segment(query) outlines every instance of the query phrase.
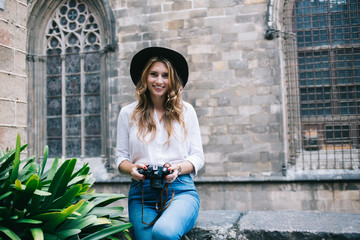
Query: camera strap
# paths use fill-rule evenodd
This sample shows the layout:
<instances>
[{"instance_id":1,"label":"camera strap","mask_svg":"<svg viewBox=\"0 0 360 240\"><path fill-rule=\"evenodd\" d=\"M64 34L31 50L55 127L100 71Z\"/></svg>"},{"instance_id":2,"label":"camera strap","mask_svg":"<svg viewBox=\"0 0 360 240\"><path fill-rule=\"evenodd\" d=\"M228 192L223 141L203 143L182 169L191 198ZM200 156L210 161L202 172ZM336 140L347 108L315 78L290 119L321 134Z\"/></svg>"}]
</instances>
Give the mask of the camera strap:
<instances>
[{"instance_id":1,"label":"camera strap","mask_svg":"<svg viewBox=\"0 0 360 240\"><path fill-rule=\"evenodd\" d=\"M160 217L163 212L169 207L173 200L175 195L175 192L171 185L172 184L165 183L165 185L163 189L161 191L159 197L156 202L156 210L158 211L158 215L157 216L152 222L148 223L147 223L143 220L144 214L144 201L143 184L142 187L142 223L148 225L153 225ZM167 204L166 205L168 196L169 187L169 185L172 191L172 196L170 202ZM165 193L165 199L164 196L164 191Z\"/></svg>"}]
</instances>

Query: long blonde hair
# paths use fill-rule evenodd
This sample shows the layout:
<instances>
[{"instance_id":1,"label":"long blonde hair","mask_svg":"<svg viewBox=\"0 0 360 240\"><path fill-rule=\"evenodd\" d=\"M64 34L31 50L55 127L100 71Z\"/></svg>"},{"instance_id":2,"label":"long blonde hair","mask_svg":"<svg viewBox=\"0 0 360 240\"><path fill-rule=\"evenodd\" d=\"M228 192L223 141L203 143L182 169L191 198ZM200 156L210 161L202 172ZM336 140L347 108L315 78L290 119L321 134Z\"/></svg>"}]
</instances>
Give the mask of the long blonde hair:
<instances>
[{"instance_id":1,"label":"long blonde hair","mask_svg":"<svg viewBox=\"0 0 360 240\"><path fill-rule=\"evenodd\" d=\"M151 66L156 62L162 62L167 66L169 73L168 77L169 81L169 88L164 105L165 111L161 121L163 121L167 132L168 138L165 144L169 144L173 131L174 122L177 121L184 128L184 136L186 136L186 128L182 113L183 111L183 103L181 94L183 87L180 79L173 67L170 61L164 58L154 57L149 60L144 69L141 78L136 87L136 94L138 101L138 103L132 115L131 121L138 123L137 124L139 128L137 135L138 139L146 143L145 137L151 132L151 137L148 142L153 141L156 135L156 124L154 118L154 107L150 97L150 93L147 86L147 80Z\"/></svg>"}]
</instances>

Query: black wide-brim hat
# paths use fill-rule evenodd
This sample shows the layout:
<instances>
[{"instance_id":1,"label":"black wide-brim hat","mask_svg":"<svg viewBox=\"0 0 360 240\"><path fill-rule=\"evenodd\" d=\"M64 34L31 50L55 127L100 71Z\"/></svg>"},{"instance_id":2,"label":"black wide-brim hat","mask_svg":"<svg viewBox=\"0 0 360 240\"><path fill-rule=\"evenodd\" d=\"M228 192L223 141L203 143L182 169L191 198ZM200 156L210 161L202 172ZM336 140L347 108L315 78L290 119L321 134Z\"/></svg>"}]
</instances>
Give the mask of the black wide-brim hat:
<instances>
[{"instance_id":1,"label":"black wide-brim hat","mask_svg":"<svg viewBox=\"0 0 360 240\"><path fill-rule=\"evenodd\" d=\"M168 59L171 63L173 67L178 75L182 83L183 88L186 84L188 79L189 71L187 62L185 58L179 53L173 50L167 48L159 47L150 47L143 49L133 56L130 67L130 73L132 80L135 85L139 82L143 71L145 67L149 60L153 57L158 57Z\"/></svg>"}]
</instances>

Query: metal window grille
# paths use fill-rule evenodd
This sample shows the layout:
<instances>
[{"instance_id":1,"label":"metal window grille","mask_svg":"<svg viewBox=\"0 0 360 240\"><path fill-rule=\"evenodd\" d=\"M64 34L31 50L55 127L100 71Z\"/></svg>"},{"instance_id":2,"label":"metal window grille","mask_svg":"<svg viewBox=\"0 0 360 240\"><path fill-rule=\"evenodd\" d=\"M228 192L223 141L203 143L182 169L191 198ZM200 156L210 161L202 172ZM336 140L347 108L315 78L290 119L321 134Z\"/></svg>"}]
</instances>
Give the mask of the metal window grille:
<instances>
[{"instance_id":1,"label":"metal window grille","mask_svg":"<svg viewBox=\"0 0 360 240\"><path fill-rule=\"evenodd\" d=\"M291 0L285 2L283 10L283 22L285 30L284 39L284 53L286 64L287 91L289 130L290 163L300 170L327 169L358 169L360 155L359 151L360 145L360 0Z\"/></svg>"}]
</instances>

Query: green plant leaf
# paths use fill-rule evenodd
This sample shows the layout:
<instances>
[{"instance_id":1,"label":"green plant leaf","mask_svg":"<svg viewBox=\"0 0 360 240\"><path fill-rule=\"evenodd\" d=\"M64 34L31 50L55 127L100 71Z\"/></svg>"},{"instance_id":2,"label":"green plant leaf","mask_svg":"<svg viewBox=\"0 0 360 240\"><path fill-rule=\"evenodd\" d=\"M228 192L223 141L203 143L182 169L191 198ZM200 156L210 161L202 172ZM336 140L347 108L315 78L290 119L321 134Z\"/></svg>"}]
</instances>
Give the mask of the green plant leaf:
<instances>
[{"instance_id":1,"label":"green plant leaf","mask_svg":"<svg viewBox=\"0 0 360 240\"><path fill-rule=\"evenodd\" d=\"M42 183L40 180L37 188L34 193L34 197L33 195L30 205L27 208L27 212L32 215L36 214L40 207L40 203L43 197L43 196L47 196L51 195L51 193L39 190L42 188Z\"/></svg>"},{"instance_id":2,"label":"green plant leaf","mask_svg":"<svg viewBox=\"0 0 360 240\"><path fill-rule=\"evenodd\" d=\"M82 240L100 240L105 238L114 234L122 231L131 227L132 226L131 223L127 223L125 224L106 228L94 233L89 235L86 237L82 238Z\"/></svg>"},{"instance_id":3,"label":"green plant leaf","mask_svg":"<svg viewBox=\"0 0 360 240\"><path fill-rule=\"evenodd\" d=\"M31 176L37 173L36 163L35 165L34 160L34 158L32 157L30 158L29 158L25 161L26 163L26 165L19 171L18 178L21 182L25 182Z\"/></svg>"},{"instance_id":4,"label":"green plant leaf","mask_svg":"<svg viewBox=\"0 0 360 240\"><path fill-rule=\"evenodd\" d=\"M46 179L48 180L52 180L54 177L57 171L56 171L58 166L59 158L57 157L56 156L51 167L49 171L48 175Z\"/></svg>"},{"instance_id":5,"label":"green plant leaf","mask_svg":"<svg viewBox=\"0 0 360 240\"><path fill-rule=\"evenodd\" d=\"M88 173L87 174L86 170L88 167L88 163L85 163L81 168L72 175L72 178L83 175L87 175Z\"/></svg>"},{"instance_id":6,"label":"green plant leaf","mask_svg":"<svg viewBox=\"0 0 360 240\"><path fill-rule=\"evenodd\" d=\"M51 234L44 232L44 239L49 240L59 240L57 236L53 234Z\"/></svg>"},{"instance_id":7,"label":"green plant leaf","mask_svg":"<svg viewBox=\"0 0 360 240\"><path fill-rule=\"evenodd\" d=\"M96 223L97 219L97 217L93 215L90 215L83 218L79 218L67 220L60 226L59 226L58 230L61 231L67 229L73 228L82 229L95 223Z\"/></svg>"},{"instance_id":8,"label":"green plant leaf","mask_svg":"<svg viewBox=\"0 0 360 240\"><path fill-rule=\"evenodd\" d=\"M39 176L43 175L44 170L46 166L48 155L49 149L47 145L46 145L44 149L44 155L43 160L39 174L41 175Z\"/></svg>"},{"instance_id":9,"label":"green plant leaf","mask_svg":"<svg viewBox=\"0 0 360 240\"><path fill-rule=\"evenodd\" d=\"M11 239L14 240L21 240L21 237L20 239L18 235L17 235L11 230L2 226L0 226L0 231L2 232Z\"/></svg>"},{"instance_id":10,"label":"green plant leaf","mask_svg":"<svg viewBox=\"0 0 360 240\"><path fill-rule=\"evenodd\" d=\"M18 134L17 137L15 153L14 161L13 164L10 178L13 183L16 179L17 179L19 170L20 160L20 151L21 145L20 147L21 142L20 138L20 134Z\"/></svg>"},{"instance_id":11,"label":"green plant leaf","mask_svg":"<svg viewBox=\"0 0 360 240\"><path fill-rule=\"evenodd\" d=\"M32 224L41 224L42 222L42 221L31 219L21 219L16 221L17 223Z\"/></svg>"},{"instance_id":12,"label":"green plant leaf","mask_svg":"<svg viewBox=\"0 0 360 240\"><path fill-rule=\"evenodd\" d=\"M91 194L87 191L89 191L90 187L91 186L83 186L79 194Z\"/></svg>"},{"instance_id":13,"label":"green plant leaf","mask_svg":"<svg viewBox=\"0 0 360 240\"><path fill-rule=\"evenodd\" d=\"M38 190L39 189L35 190L34 194L41 196L49 196L52 194L46 191Z\"/></svg>"},{"instance_id":14,"label":"green plant leaf","mask_svg":"<svg viewBox=\"0 0 360 240\"><path fill-rule=\"evenodd\" d=\"M10 192L7 192L3 194L0 196L0 200L1 200L11 195L13 193L9 191Z\"/></svg>"},{"instance_id":15,"label":"green plant leaf","mask_svg":"<svg viewBox=\"0 0 360 240\"><path fill-rule=\"evenodd\" d=\"M66 160L60 167L56 172L54 177L51 182L48 190L51 194L52 195L46 198L43 204L42 209L46 209L50 207L55 198L58 191L58 189L60 185L63 180L63 177L68 166L70 162L70 160Z\"/></svg>"},{"instance_id":16,"label":"green plant leaf","mask_svg":"<svg viewBox=\"0 0 360 240\"><path fill-rule=\"evenodd\" d=\"M72 205L65 209L60 212L49 212L37 215L37 216L32 217L36 219L47 221L43 226L43 228L46 232L50 233L54 232L55 228L64 221L65 221L67 217L68 217L78 209L80 208L85 201L86 200L80 200L79 202L74 205Z\"/></svg>"},{"instance_id":17,"label":"green plant leaf","mask_svg":"<svg viewBox=\"0 0 360 240\"><path fill-rule=\"evenodd\" d=\"M65 239L72 236L79 234L82 231L79 229L70 229L66 230L57 232L58 239Z\"/></svg>"},{"instance_id":18,"label":"green plant leaf","mask_svg":"<svg viewBox=\"0 0 360 240\"><path fill-rule=\"evenodd\" d=\"M72 179L68 184L68 185L72 185L83 181L85 179L86 179L87 176L85 175L80 175L82 176L78 176Z\"/></svg>"},{"instance_id":19,"label":"green plant leaf","mask_svg":"<svg viewBox=\"0 0 360 240\"><path fill-rule=\"evenodd\" d=\"M44 234L41 228L31 228L30 230L34 240L44 240Z\"/></svg>"},{"instance_id":20,"label":"green plant leaf","mask_svg":"<svg viewBox=\"0 0 360 240\"><path fill-rule=\"evenodd\" d=\"M131 238L128 232L130 231L127 230L125 230L122 232L124 236L125 236L127 240L131 240Z\"/></svg>"},{"instance_id":21,"label":"green plant leaf","mask_svg":"<svg viewBox=\"0 0 360 240\"><path fill-rule=\"evenodd\" d=\"M12 150L10 151L0 159L0 173L1 173L6 169L11 166L11 164L13 161L15 157L15 150ZM24 150L27 146L27 143L20 148L20 152ZM1 163L2 162L4 163Z\"/></svg>"},{"instance_id":22,"label":"green plant leaf","mask_svg":"<svg viewBox=\"0 0 360 240\"><path fill-rule=\"evenodd\" d=\"M90 202L86 201L84 203L77 211L81 216L84 216L89 213L94 206L95 205Z\"/></svg>"},{"instance_id":23,"label":"green plant leaf","mask_svg":"<svg viewBox=\"0 0 360 240\"><path fill-rule=\"evenodd\" d=\"M58 197L64 194L68 185L68 184L71 180L71 177L75 168L77 160L78 159L71 159L63 175L62 180L60 183L59 187L56 193L56 197Z\"/></svg>"},{"instance_id":24,"label":"green plant leaf","mask_svg":"<svg viewBox=\"0 0 360 240\"><path fill-rule=\"evenodd\" d=\"M15 182L15 189L18 190L22 190L22 185L20 181L21 180L16 179Z\"/></svg>"},{"instance_id":25,"label":"green plant leaf","mask_svg":"<svg viewBox=\"0 0 360 240\"><path fill-rule=\"evenodd\" d=\"M122 207L96 207L92 209L92 211L88 214L92 214L97 216L98 217L108 216L113 217L120 217L122 215L124 208Z\"/></svg>"},{"instance_id":26,"label":"green plant leaf","mask_svg":"<svg viewBox=\"0 0 360 240\"><path fill-rule=\"evenodd\" d=\"M109 220L109 219L105 217L100 217L102 218L97 218L96 224L95 222L94 225L109 225L113 223Z\"/></svg>"},{"instance_id":27,"label":"green plant leaf","mask_svg":"<svg viewBox=\"0 0 360 240\"><path fill-rule=\"evenodd\" d=\"M91 194L87 194L83 196L82 197L86 199L89 199L94 205L99 207L106 206L117 201L121 199L126 198L126 196L122 194L114 194L108 193L110 194L102 193L95 193Z\"/></svg>"},{"instance_id":28,"label":"green plant leaf","mask_svg":"<svg viewBox=\"0 0 360 240\"><path fill-rule=\"evenodd\" d=\"M32 197L38 186L39 182L39 177L36 175L32 175L28 180L26 183L25 188L25 189L20 191L18 188L19 187L20 187L21 190L21 184L20 182L21 181L16 180L15 184L15 189L18 191L15 191L14 195L14 207L19 210L21 211L25 209L25 208L28 204L29 201ZM16 186L18 184L20 184L20 186L17 187Z\"/></svg>"},{"instance_id":29,"label":"green plant leaf","mask_svg":"<svg viewBox=\"0 0 360 240\"><path fill-rule=\"evenodd\" d=\"M68 190L63 196L57 199L51 207L51 208L56 209L64 208L67 204L68 204L77 196L80 191L82 187L82 185L80 184L76 185L75 185Z\"/></svg>"}]
</instances>

